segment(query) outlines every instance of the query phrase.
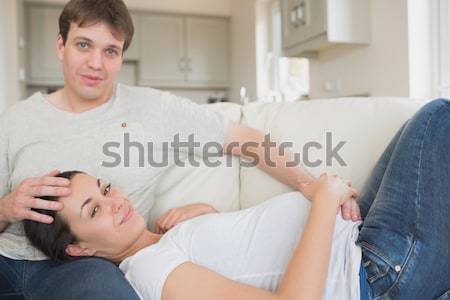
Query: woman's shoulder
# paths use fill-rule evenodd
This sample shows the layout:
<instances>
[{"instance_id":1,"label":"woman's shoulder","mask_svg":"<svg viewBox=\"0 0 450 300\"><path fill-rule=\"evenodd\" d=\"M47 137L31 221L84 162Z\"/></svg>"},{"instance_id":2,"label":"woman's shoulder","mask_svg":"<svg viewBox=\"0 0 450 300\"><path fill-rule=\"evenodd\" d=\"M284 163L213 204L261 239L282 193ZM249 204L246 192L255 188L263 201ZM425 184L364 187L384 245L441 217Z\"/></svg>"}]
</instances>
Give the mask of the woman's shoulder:
<instances>
[{"instance_id":1,"label":"woman's shoulder","mask_svg":"<svg viewBox=\"0 0 450 300\"><path fill-rule=\"evenodd\" d=\"M126 278L144 299L159 299L162 291L163 285L168 276L176 267L185 262L189 261L185 254L172 244L169 237L165 238L163 237L159 242L141 250L134 255L124 260L119 266Z\"/></svg>"}]
</instances>

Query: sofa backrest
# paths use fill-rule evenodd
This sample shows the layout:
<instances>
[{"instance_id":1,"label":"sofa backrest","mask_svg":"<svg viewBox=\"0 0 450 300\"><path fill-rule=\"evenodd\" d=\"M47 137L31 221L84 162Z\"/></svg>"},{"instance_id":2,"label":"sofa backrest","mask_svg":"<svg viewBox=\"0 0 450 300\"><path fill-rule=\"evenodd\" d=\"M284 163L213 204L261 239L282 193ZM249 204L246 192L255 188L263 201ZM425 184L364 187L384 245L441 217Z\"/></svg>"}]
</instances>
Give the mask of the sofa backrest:
<instances>
[{"instance_id":1,"label":"sofa backrest","mask_svg":"<svg viewBox=\"0 0 450 300\"><path fill-rule=\"evenodd\" d=\"M293 143L292 151L300 154L303 164L313 176L318 176L324 172L335 174L350 180L359 191L374 165L391 139L404 122L409 119L425 102L401 98L343 98L338 99L315 100L291 103L252 103L243 107L243 115L242 124L257 128L271 135L271 138L278 142L285 141ZM250 207L275 195L292 190L287 186L282 184L256 168L241 168L241 181L240 202L242 208ZM342 161L338 161L336 156L329 155L333 148L338 147L339 143L344 143L337 152ZM308 149L308 142L313 142L314 146ZM327 157L332 160L327 162Z\"/></svg>"},{"instance_id":2,"label":"sofa backrest","mask_svg":"<svg viewBox=\"0 0 450 300\"><path fill-rule=\"evenodd\" d=\"M405 121L410 118L425 102L396 98L347 98L342 99L315 100L290 103L252 103L242 106L232 103L223 103L208 105L208 108L223 113L231 120L270 133L272 139L278 142L293 142L293 147L289 149L296 153L300 153L301 161L317 162L322 161L318 166L306 162L306 167L315 177L323 172L329 172L351 180L356 188L360 189L375 163L390 140ZM228 211L253 206L275 195L292 190L254 167L240 167L238 158L232 158L232 165L227 167L226 160L231 157L224 157L219 159L222 164L218 167L208 167L203 164L199 167L188 166L182 167L175 166L163 175L159 181L155 196L155 205L151 212L149 221L150 229L158 217L170 208L196 202L210 203L220 211ZM337 153L345 164L340 164L335 158L327 165L327 147L331 150L341 142L345 143ZM304 157L303 149L308 142L316 143L315 147L309 149L307 158ZM327 131L330 140L327 145Z\"/></svg>"}]
</instances>

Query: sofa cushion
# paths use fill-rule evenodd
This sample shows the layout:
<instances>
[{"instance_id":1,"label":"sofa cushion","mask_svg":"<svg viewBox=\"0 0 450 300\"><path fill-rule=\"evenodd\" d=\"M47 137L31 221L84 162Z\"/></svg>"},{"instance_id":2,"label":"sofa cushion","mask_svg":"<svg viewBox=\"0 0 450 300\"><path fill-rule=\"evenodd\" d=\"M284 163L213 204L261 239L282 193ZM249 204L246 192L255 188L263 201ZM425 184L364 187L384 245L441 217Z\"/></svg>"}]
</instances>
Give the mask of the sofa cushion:
<instances>
[{"instance_id":1,"label":"sofa cushion","mask_svg":"<svg viewBox=\"0 0 450 300\"><path fill-rule=\"evenodd\" d=\"M185 167L177 166L173 166L160 177L155 193L155 204L150 213L148 224L152 230L156 219L171 208L187 204L198 202L208 203L220 211L227 211L239 209L239 159L230 157L221 157L216 160L220 162L220 167L209 167L201 160L196 160L201 165L198 167L190 165L186 160L188 155L180 154L181 160L185 161ZM241 105L230 103L218 103L216 104L207 104L208 108L223 114L232 121L239 122L241 117ZM226 159L232 159L231 167L226 166Z\"/></svg>"},{"instance_id":2,"label":"sofa cushion","mask_svg":"<svg viewBox=\"0 0 450 300\"><path fill-rule=\"evenodd\" d=\"M307 168L311 174L317 176L324 172L332 173L351 180L356 189L360 189L380 155L396 132L406 120L412 116L425 102L399 98L342 98L340 99L314 100L291 103L252 103L243 107L243 124L254 127L271 134L271 138L279 142L292 142L294 146L290 150L301 153L302 161L317 162L322 159L321 165L308 164ZM241 184L240 199L242 208L250 207L275 195L292 190L287 186L280 183L255 167L242 167L241 172ZM330 150L337 146L341 142L345 143L338 152L344 163L342 164L333 158L329 165L326 160L327 146L327 132L331 139L328 145ZM306 158L302 150L308 142L318 142L323 149L310 148Z\"/></svg>"}]
</instances>

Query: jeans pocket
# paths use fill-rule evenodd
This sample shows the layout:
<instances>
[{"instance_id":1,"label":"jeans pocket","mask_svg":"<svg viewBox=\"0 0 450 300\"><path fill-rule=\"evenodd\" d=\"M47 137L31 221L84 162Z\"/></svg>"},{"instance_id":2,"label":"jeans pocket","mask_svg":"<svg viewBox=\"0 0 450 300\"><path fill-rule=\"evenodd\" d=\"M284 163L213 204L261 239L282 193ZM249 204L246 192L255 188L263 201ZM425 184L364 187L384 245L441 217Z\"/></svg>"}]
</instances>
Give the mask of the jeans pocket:
<instances>
[{"instance_id":1,"label":"jeans pocket","mask_svg":"<svg viewBox=\"0 0 450 300\"><path fill-rule=\"evenodd\" d=\"M367 281L371 284L380 279L387 276L391 267L390 265L376 249L370 245L362 241L361 245L363 250L362 257L363 264L366 271Z\"/></svg>"},{"instance_id":2,"label":"jeans pocket","mask_svg":"<svg viewBox=\"0 0 450 300\"><path fill-rule=\"evenodd\" d=\"M449 290L443 294L434 300L450 300L450 290Z\"/></svg>"}]
</instances>

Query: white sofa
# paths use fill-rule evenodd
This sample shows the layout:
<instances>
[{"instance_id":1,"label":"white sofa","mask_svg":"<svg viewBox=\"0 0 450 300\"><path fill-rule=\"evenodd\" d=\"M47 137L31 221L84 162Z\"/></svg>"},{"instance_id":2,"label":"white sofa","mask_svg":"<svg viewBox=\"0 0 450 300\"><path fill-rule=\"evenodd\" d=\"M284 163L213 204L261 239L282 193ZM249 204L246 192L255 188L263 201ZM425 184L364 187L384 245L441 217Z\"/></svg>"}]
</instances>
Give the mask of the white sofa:
<instances>
[{"instance_id":1,"label":"white sofa","mask_svg":"<svg viewBox=\"0 0 450 300\"><path fill-rule=\"evenodd\" d=\"M401 125L415 113L426 101L413 100L402 98L343 98L341 99L314 100L292 103L253 103L243 106L231 103L209 104L209 108L224 113L229 119L261 130L269 134L278 142L291 142L295 145L291 150L300 153L304 143L315 141L323 145L323 149L312 149L309 153L309 161L323 160L320 166L306 168L314 175L329 172L351 180L356 189L360 189L382 152ZM195 202L208 202L220 211L228 211L250 207L281 193L291 191L289 187L280 183L255 167L241 167L237 158L232 158L232 167L227 167L225 163L227 157L218 158L222 163L220 167L207 167L203 164L199 167L188 166L184 167L173 167L161 179L156 191L156 202L149 219L150 228L158 217L169 208ZM326 166L325 149L326 132L332 132L333 148L341 141L347 142L339 152L347 166L340 165L335 159L330 166Z\"/></svg>"}]
</instances>

